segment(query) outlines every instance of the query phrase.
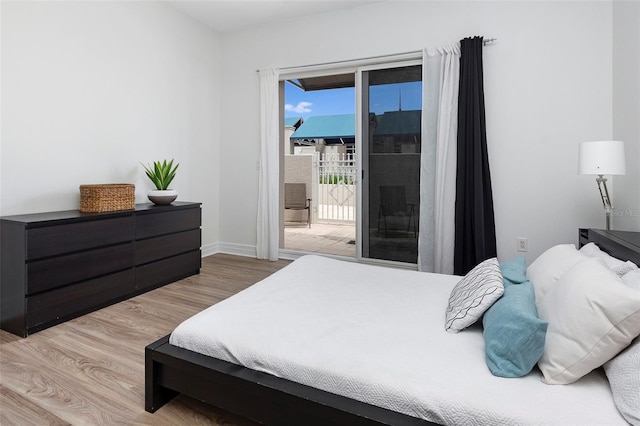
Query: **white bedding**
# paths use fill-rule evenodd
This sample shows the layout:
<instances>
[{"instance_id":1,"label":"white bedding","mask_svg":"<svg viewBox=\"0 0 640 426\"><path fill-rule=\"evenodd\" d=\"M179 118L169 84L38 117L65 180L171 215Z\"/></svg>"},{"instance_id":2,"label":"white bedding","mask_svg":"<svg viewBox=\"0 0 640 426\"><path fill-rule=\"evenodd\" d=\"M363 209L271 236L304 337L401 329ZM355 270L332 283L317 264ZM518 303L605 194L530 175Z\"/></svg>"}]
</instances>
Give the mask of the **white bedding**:
<instances>
[{"instance_id":1,"label":"white bedding","mask_svg":"<svg viewBox=\"0 0 640 426\"><path fill-rule=\"evenodd\" d=\"M186 320L175 329L170 338L171 344L294 381L413 416L448 425L473 424L555 424L560 425L627 424L615 407L608 382L600 368L571 385L545 385L537 368L525 378L508 379L492 376L486 365L481 325L476 325L454 335L444 330L444 314L451 289L461 277L401 270L340 261L318 256L304 256L266 279Z\"/></svg>"}]
</instances>

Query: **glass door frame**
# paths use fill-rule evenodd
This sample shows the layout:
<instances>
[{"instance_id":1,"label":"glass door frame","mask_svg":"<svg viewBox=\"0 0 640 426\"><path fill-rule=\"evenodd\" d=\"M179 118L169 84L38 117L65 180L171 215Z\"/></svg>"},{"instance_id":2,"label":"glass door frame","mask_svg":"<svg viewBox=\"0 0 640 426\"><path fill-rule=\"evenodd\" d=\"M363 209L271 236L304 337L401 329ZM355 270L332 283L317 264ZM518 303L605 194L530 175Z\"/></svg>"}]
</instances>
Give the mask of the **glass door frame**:
<instances>
[{"instance_id":1,"label":"glass door frame","mask_svg":"<svg viewBox=\"0 0 640 426\"><path fill-rule=\"evenodd\" d=\"M369 84L365 72L371 71L420 65L422 65L422 54L418 53L412 58L405 58L394 61L378 63L357 67L355 80L356 106L355 148L358 153L357 160L358 178L356 188L357 201L356 222L356 258L358 262L383 265L387 265L409 269L417 269L417 264L411 264L402 262L372 258L368 257L369 235L369 194L368 190L369 170L364 168L364 160L369 154L369 144L364 142L369 140L368 116L366 127L365 124L364 109L363 105L368 104L369 100L368 90L362 89ZM366 216L363 210L367 206Z\"/></svg>"},{"instance_id":2,"label":"glass door frame","mask_svg":"<svg viewBox=\"0 0 640 426\"><path fill-rule=\"evenodd\" d=\"M285 157L283 145L284 133L284 117L285 91L284 86L287 80L309 78L353 73L355 78L357 66L346 62L340 63L321 64L309 66L288 68L281 71L279 75L279 88L280 92L279 107L280 134L279 141L279 184L280 188L279 219L279 257L283 259L293 259L306 254L318 254L318 253L294 250L284 248L285 242L284 182L285 178L284 167ZM355 228L357 242L357 229L358 225L356 216ZM325 256L333 257L333 255L324 253L320 253ZM357 125L354 133L358 133ZM357 259L358 255L356 251L356 255L353 259ZM356 203L356 214L358 207ZM357 93L357 86L354 91ZM356 250L358 246L356 242ZM356 99L357 104L357 94Z\"/></svg>"},{"instance_id":3,"label":"glass door frame","mask_svg":"<svg viewBox=\"0 0 640 426\"><path fill-rule=\"evenodd\" d=\"M363 195L363 180L366 174L363 169L364 147L363 141L365 136L363 130L363 72L368 71L419 65L423 65L423 51L409 52L355 60L297 67L284 68L280 70L279 80L280 88L280 123L281 130L280 141L283 137L284 109L284 82L290 79L315 77L336 74L355 73L355 138L356 162L358 178L356 180L356 255L353 259L357 262L393 266L401 268L417 270L417 265L394 261L364 257L363 252L364 243L363 238L363 206L368 204L368 195ZM292 254L283 249L284 235L284 199L280 203L280 240L279 244L280 257L292 259ZM284 151L280 142L279 166L280 170L280 193L283 194L284 186ZM368 126L366 135L368 138ZM300 255L306 253L300 251Z\"/></svg>"}]
</instances>

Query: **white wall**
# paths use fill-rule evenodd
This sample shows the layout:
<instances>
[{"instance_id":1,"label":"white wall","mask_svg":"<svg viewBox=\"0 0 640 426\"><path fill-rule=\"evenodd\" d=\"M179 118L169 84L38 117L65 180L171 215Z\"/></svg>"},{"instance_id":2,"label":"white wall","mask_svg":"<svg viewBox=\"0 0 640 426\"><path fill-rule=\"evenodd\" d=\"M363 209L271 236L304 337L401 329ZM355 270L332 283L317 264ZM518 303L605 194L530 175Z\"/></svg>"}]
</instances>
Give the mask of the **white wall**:
<instances>
[{"instance_id":1,"label":"white wall","mask_svg":"<svg viewBox=\"0 0 640 426\"><path fill-rule=\"evenodd\" d=\"M613 5L613 127L614 139L625 141L627 172L626 176L616 176L612 178L614 186L613 203L615 208L612 223L612 228L621 230L640 231L640 2L634 1L616 1Z\"/></svg>"},{"instance_id":2,"label":"white wall","mask_svg":"<svg viewBox=\"0 0 640 426\"><path fill-rule=\"evenodd\" d=\"M144 175L141 164L172 157L181 164L173 185L179 194L178 200L203 202L203 241L205 245L218 241L220 99L220 38L209 29L163 3L110 1L102 2L23 2L1 1L2 69L1 194L0 214L6 215L79 208L79 184L125 182L136 184L136 202L146 202L146 192L153 187Z\"/></svg>"},{"instance_id":3,"label":"white wall","mask_svg":"<svg viewBox=\"0 0 640 426\"><path fill-rule=\"evenodd\" d=\"M576 241L577 227L602 227L605 221L592 177L576 175L577 143L586 140L617 138L625 140L630 154L638 156L638 97L624 92L629 87L638 91L638 4L613 2L381 2L303 18L221 36L160 2L0 2L2 30L1 84L0 215L40 211L78 208L78 185L84 183L135 182L137 201L142 203L150 186L138 163L173 157L182 164L174 185L184 201L203 201L203 243L254 247L256 238L257 174L259 123L257 68L273 66L284 67L351 59L436 46L476 34L499 38L496 44L485 49L485 86L489 148L494 187L499 256L515 256L516 237L529 237L529 261L551 244ZM614 200L619 210L638 209L640 194L637 173L614 178ZM632 214L614 220L627 228L638 229L638 218ZM628 167L634 171L633 156Z\"/></svg>"},{"instance_id":4,"label":"white wall","mask_svg":"<svg viewBox=\"0 0 640 426\"><path fill-rule=\"evenodd\" d=\"M504 258L516 255L516 237L529 237L529 262L553 243L577 242L577 227L603 227L604 219L594 186L589 177L577 175L577 148L580 141L612 138L612 4L606 2L413 2L394 1L371 4L223 36L222 140L221 153L221 176L234 184L221 186L221 242L254 247L256 240L257 170L259 143L258 68L296 66L410 51L456 41L466 36L481 35L499 38L495 45L485 48L484 67L488 136L495 205L499 257Z\"/></svg>"}]
</instances>

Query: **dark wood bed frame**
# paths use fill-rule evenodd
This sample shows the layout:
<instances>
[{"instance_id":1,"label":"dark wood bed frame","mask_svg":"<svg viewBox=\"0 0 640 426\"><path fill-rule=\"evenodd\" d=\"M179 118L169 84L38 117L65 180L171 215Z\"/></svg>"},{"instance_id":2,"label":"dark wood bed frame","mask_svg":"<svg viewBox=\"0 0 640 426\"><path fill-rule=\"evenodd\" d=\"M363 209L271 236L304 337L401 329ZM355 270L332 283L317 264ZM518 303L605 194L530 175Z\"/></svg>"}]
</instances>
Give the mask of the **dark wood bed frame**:
<instances>
[{"instance_id":1,"label":"dark wood bed frame","mask_svg":"<svg viewBox=\"0 0 640 426\"><path fill-rule=\"evenodd\" d=\"M263 424L285 425L434 425L434 423L304 385L181 348L169 344L169 335L145 347L145 411L154 412L178 394L183 394ZM580 246L592 241L613 256L640 264L640 232L609 231L589 229L579 229Z\"/></svg>"}]
</instances>

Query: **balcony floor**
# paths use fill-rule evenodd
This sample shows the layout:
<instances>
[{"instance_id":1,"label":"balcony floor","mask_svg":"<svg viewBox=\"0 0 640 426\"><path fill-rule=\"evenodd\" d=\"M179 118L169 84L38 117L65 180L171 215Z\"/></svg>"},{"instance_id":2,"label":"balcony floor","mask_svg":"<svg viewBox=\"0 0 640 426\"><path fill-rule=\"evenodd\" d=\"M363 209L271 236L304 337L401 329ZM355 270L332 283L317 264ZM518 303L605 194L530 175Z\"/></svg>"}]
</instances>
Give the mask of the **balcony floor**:
<instances>
[{"instance_id":1,"label":"balcony floor","mask_svg":"<svg viewBox=\"0 0 640 426\"><path fill-rule=\"evenodd\" d=\"M355 257L356 253L355 236L355 223L349 224L335 224L313 223L310 229L306 224L287 224L284 231L285 237L284 248L288 250L294 250Z\"/></svg>"}]
</instances>

